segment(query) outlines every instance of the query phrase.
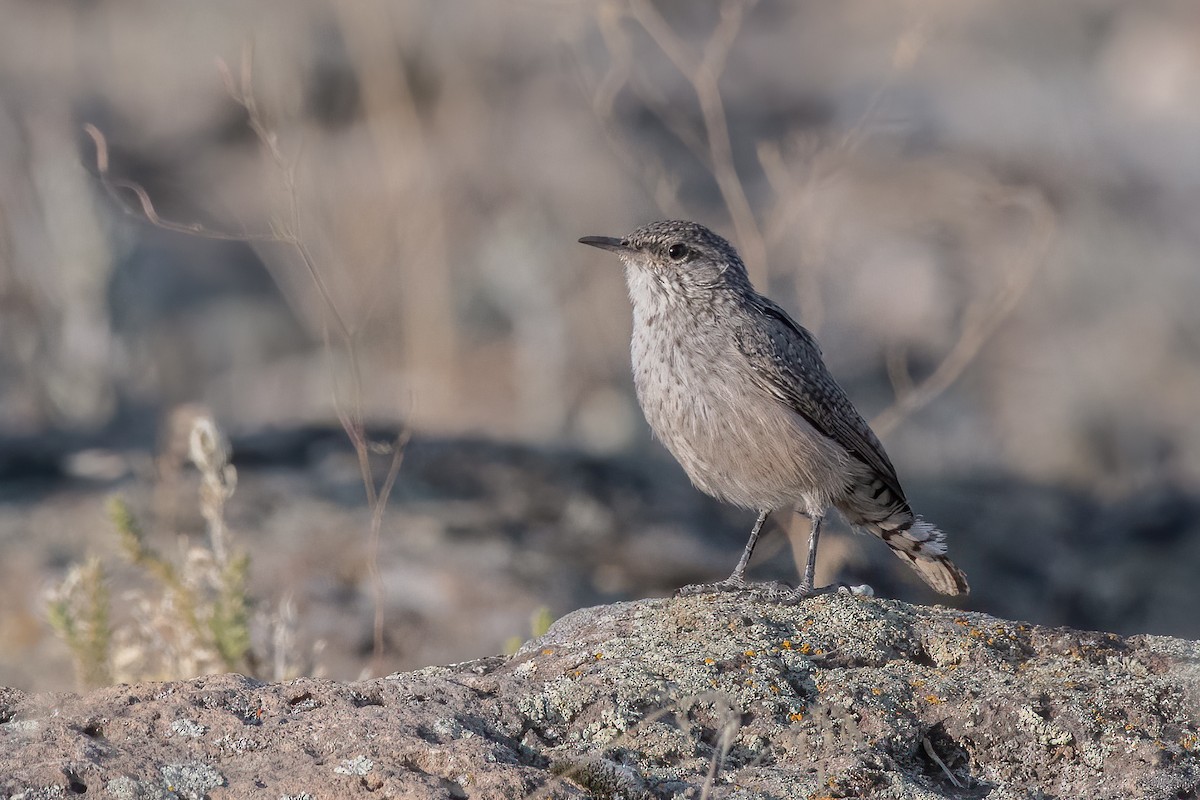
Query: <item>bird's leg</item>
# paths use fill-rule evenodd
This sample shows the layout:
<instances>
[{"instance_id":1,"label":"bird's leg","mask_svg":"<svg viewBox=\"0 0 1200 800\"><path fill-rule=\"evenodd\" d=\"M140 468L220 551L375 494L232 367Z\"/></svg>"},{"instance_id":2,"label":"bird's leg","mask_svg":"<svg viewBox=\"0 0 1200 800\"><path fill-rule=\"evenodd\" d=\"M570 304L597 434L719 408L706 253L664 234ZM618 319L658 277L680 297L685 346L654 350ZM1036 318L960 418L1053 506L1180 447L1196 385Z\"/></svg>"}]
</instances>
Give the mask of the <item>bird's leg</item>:
<instances>
[{"instance_id":1,"label":"bird's leg","mask_svg":"<svg viewBox=\"0 0 1200 800\"><path fill-rule=\"evenodd\" d=\"M788 604L793 604L807 597L815 595L843 591L862 596L873 596L873 590L868 585L853 586L843 583L838 583L823 587L814 587L815 577L816 556L823 514L814 514L809 516L811 526L807 560L801 584L781 602Z\"/></svg>"},{"instance_id":2,"label":"bird's leg","mask_svg":"<svg viewBox=\"0 0 1200 800\"><path fill-rule=\"evenodd\" d=\"M762 510L759 515L751 531L743 552L737 564L729 577L716 583L693 585L683 587L676 592L677 596L682 596L724 591L734 591L746 588L748 584L745 580L745 572L765 522L770 514L770 510Z\"/></svg>"},{"instance_id":3,"label":"bird's leg","mask_svg":"<svg viewBox=\"0 0 1200 800\"><path fill-rule=\"evenodd\" d=\"M759 515L751 531L743 552L738 562L730 576L720 583L722 584L738 588L745 586L745 580L744 575L760 534L763 526L770 513L770 510L762 510Z\"/></svg>"},{"instance_id":4,"label":"bird's leg","mask_svg":"<svg viewBox=\"0 0 1200 800\"><path fill-rule=\"evenodd\" d=\"M836 585L818 588L814 586L815 576L816 557L820 533L820 527L823 520L823 514L809 514L810 524L810 534L807 560L801 582L782 602L786 604L793 604L807 597L837 591L840 587Z\"/></svg>"},{"instance_id":5,"label":"bird's leg","mask_svg":"<svg viewBox=\"0 0 1200 800\"><path fill-rule=\"evenodd\" d=\"M807 560L801 582L794 592L794 596L801 597L814 593L814 588L816 557L820 532L820 528L823 518L822 514L811 514L810 519L810 533Z\"/></svg>"}]
</instances>

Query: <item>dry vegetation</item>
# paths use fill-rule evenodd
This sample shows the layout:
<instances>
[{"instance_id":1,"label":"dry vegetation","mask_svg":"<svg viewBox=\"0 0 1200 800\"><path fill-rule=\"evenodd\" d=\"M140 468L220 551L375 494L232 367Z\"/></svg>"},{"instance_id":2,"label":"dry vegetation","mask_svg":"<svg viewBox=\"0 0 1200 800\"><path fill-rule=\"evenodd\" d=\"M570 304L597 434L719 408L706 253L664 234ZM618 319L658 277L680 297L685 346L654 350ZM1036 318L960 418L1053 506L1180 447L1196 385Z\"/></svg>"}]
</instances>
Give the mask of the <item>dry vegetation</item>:
<instances>
[{"instance_id":1,"label":"dry vegetation","mask_svg":"<svg viewBox=\"0 0 1200 800\"><path fill-rule=\"evenodd\" d=\"M225 518L225 504L236 488L236 471L229 461L229 444L210 416L199 414L190 418L186 457L201 475L197 501L209 535L202 545L181 540L177 559L162 555L149 544L146 533L123 497L112 496L107 509L124 557L138 572L140 580L119 592L116 614L106 568L97 557L69 569L65 578L48 592L47 605L49 622L69 648L80 688L93 688L119 682L184 679L198 675L231 672L280 680L306 673L313 668L289 649L294 623L283 608L252 621L252 601L248 592L249 556L234 545ZM168 450L163 460L169 460L175 455Z\"/></svg>"}]
</instances>

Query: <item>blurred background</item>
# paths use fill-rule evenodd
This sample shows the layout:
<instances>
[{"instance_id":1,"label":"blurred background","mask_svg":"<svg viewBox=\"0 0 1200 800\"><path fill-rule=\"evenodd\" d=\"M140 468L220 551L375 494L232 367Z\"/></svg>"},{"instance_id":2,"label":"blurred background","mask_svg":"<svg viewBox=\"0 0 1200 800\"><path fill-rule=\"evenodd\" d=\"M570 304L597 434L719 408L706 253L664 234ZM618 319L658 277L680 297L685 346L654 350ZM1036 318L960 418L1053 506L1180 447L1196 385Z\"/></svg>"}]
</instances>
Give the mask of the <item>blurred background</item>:
<instances>
[{"instance_id":1,"label":"blurred background","mask_svg":"<svg viewBox=\"0 0 1200 800\"><path fill-rule=\"evenodd\" d=\"M1200 536L1200 6L1193 2L913 0L891 3L620 1L169 2L4 0L0 41L0 683L36 690L72 685L72 656L47 623L47 594L89 556L104 562L114 627L140 631L140 657L114 644L114 680L170 676L145 660L163 602L139 584L103 507L109 494L125 495L152 545L185 561L205 539L204 484L174 440L169 419L211 418L229 437L240 480L222 510L234 541L251 556L247 591L269 678L305 670L340 678L485 655L530 634L530 616L555 617L581 605L654 594L728 574L754 516L706 501L649 435L633 396L628 364L629 310L618 262L575 243L579 235L621 235L652 219L683 216L708 224L738 244L757 284L818 334L831 369L881 434L918 510L944 527L975 591L963 607L1054 624L1200 637ZM933 600L878 543L843 534L822 543L824 576L870 580L881 595ZM372 454L368 489L339 416L382 443L410 433L386 509L371 498L386 487L391 456ZM761 577L796 577L784 536L773 536L754 567Z\"/></svg>"}]
</instances>

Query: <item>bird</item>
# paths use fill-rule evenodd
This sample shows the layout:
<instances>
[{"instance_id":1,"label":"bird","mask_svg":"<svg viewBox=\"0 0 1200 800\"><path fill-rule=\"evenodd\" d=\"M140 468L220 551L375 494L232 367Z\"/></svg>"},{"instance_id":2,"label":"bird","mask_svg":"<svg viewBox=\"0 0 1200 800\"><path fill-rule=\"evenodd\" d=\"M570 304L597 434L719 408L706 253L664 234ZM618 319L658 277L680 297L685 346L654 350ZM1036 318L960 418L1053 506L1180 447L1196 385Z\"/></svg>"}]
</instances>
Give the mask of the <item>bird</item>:
<instances>
[{"instance_id":1,"label":"bird","mask_svg":"<svg viewBox=\"0 0 1200 800\"><path fill-rule=\"evenodd\" d=\"M852 528L878 537L935 591L950 596L969 593L967 577L947 556L945 533L913 512L894 468L880 441L827 368L815 337L776 303L754 290L741 257L727 240L695 221L667 220L643 225L625 237L585 236L578 242L614 253L622 260L632 309L631 362L637 398L654 435L678 461L697 489L721 501L759 512L734 571L723 581L692 588L702 591L747 590L746 569L769 514L793 509L811 520L807 559L799 584L785 598L791 602L839 588L814 586L816 556L822 522L835 509Z\"/></svg>"}]
</instances>

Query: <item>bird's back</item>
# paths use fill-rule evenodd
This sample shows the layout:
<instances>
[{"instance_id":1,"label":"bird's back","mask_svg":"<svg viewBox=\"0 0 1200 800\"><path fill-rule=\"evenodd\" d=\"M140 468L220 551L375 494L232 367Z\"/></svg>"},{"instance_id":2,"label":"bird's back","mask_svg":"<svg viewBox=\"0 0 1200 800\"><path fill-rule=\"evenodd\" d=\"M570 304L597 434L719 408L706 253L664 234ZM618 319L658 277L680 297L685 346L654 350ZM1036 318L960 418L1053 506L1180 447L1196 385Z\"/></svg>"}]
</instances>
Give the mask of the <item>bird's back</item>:
<instances>
[{"instance_id":1,"label":"bird's back","mask_svg":"<svg viewBox=\"0 0 1200 800\"><path fill-rule=\"evenodd\" d=\"M759 385L813 428L847 453L840 490L831 501L850 525L876 535L938 591L948 594L964 594L969 590L964 574L947 558L944 533L913 514L895 470L883 446L826 367L814 337L773 302L756 294L748 305L756 322L742 327L738 345ZM825 509L810 509L820 514Z\"/></svg>"}]
</instances>

